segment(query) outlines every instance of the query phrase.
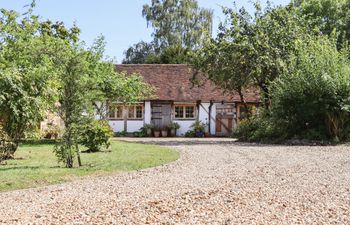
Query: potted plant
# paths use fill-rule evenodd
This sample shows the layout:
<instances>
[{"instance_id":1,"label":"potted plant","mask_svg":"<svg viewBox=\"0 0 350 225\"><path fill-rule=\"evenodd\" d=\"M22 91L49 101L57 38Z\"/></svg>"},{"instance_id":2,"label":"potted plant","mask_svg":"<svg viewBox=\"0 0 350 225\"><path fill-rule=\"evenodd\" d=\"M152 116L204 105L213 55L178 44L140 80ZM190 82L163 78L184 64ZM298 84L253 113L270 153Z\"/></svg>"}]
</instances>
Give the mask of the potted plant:
<instances>
[{"instance_id":1,"label":"potted plant","mask_svg":"<svg viewBox=\"0 0 350 225\"><path fill-rule=\"evenodd\" d=\"M162 137L167 137L168 135L168 131L167 127L163 127L161 130Z\"/></svg>"},{"instance_id":2,"label":"potted plant","mask_svg":"<svg viewBox=\"0 0 350 225\"><path fill-rule=\"evenodd\" d=\"M160 137L160 129L157 127L155 127L153 133L154 133L154 137Z\"/></svg>"},{"instance_id":3,"label":"potted plant","mask_svg":"<svg viewBox=\"0 0 350 225\"><path fill-rule=\"evenodd\" d=\"M195 132L196 137L204 137L205 126L206 126L203 122L199 121L197 121L191 125L191 129L192 127Z\"/></svg>"},{"instance_id":4,"label":"potted plant","mask_svg":"<svg viewBox=\"0 0 350 225\"><path fill-rule=\"evenodd\" d=\"M180 128L180 125L178 123L174 122L170 124L169 123L168 127L170 131L170 135L173 137L176 136L176 130Z\"/></svg>"},{"instance_id":5,"label":"potted plant","mask_svg":"<svg viewBox=\"0 0 350 225\"><path fill-rule=\"evenodd\" d=\"M204 135L206 137L210 137L209 124L209 123L207 120L205 124Z\"/></svg>"},{"instance_id":6,"label":"potted plant","mask_svg":"<svg viewBox=\"0 0 350 225\"><path fill-rule=\"evenodd\" d=\"M149 138L152 134L152 129L155 127L151 124L145 124L144 127L143 127L146 132L146 133Z\"/></svg>"}]
</instances>

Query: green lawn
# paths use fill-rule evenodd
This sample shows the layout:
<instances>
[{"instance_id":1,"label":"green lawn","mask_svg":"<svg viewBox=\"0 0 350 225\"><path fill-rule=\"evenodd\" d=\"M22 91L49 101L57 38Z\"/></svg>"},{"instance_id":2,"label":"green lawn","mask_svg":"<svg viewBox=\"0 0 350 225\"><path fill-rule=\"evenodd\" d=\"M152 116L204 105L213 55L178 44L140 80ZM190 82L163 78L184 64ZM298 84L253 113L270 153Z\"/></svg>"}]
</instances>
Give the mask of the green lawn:
<instances>
[{"instance_id":1,"label":"green lawn","mask_svg":"<svg viewBox=\"0 0 350 225\"><path fill-rule=\"evenodd\" d=\"M6 165L0 165L0 192L25 188L42 186L62 182L70 181L85 175L105 175L113 172L128 171L141 169L161 165L176 160L179 156L178 152L164 147L153 145L148 145L113 141L109 152L105 151L96 153L82 153L81 155L83 166L79 168L67 169L63 165L59 165L53 151L53 145L24 145L20 147L15 156L15 160L11 160L5 161Z\"/></svg>"}]
</instances>

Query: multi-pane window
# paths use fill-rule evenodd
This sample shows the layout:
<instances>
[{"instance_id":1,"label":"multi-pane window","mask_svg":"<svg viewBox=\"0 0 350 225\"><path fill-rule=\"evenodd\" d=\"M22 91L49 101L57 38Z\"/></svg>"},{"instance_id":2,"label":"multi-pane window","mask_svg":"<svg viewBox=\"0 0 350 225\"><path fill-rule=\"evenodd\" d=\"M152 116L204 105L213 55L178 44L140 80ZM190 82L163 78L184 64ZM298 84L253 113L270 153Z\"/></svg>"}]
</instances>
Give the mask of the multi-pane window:
<instances>
[{"instance_id":1,"label":"multi-pane window","mask_svg":"<svg viewBox=\"0 0 350 225\"><path fill-rule=\"evenodd\" d=\"M195 118L195 106L193 105L175 105L175 118L178 119L191 119Z\"/></svg>"},{"instance_id":2,"label":"multi-pane window","mask_svg":"<svg viewBox=\"0 0 350 225\"><path fill-rule=\"evenodd\" d=\"M111 105L110 105L108 110L109 118L115 118L115 107Z\"/></svg>"},{"instance_id":3,"label":"multi-pane window","mask_svg":"<svg viewBox=\"0 0 350 225\"><path fill-rule=\"evenodd\" d=\"M109 108L109 118L112 119L122 119L123 117L123 106L121 105L110 105Z\"/></svg>"},{"instance_id":4,"label":"multi-pane window","mask_svg":"<svg viewBox=\"0 0 350 225\"><path fill-rule=\"evenodd\" d=\"M129 106L128 109L128 119L142 119L143 117L143 106L141 105L136 105L132 106Z\"/></svg>"},{"instance_id":5,"label":"multi-pane window","mask_svg":"<svg viewBox=\"0 0 350 225\"><path fill-rule=\"evenodd\" d=\"M130 119L143 119L143 106L141 105L124 106L122 105L112 104L114 105L110 105L109 108L108 115L109 113L109 119L123 119L123 111L124 109L127 110L127 118Z\"/></svg>"}]
</instances>

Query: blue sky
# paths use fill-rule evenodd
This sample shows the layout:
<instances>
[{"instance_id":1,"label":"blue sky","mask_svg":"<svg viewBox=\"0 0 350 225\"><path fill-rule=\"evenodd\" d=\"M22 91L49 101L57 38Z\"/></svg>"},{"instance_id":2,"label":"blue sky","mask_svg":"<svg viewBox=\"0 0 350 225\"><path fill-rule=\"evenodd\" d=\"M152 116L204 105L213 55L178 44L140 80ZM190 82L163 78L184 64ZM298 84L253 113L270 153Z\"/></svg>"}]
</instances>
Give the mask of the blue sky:
<instances>
[{"instance_id":1,"label":"blue sky","mask_svg":"<svg viewBox=\"0 0 350 225\"><path fill-rule=\"evenodd\" d=\"M117 62L121 62L123 58L123 53L129 46L142 40L147 41L151 40L152 29L147 27L146 21L141 14L143 4L151 3L151 0L58 0L37 0L37 5L35 13L39 15L44 19L49 19L55 21L63 21L66 25L71 26L75 21L82 30L81 39L90 45L97 36L101 34L105 36L107 43L106 50L106 54L111 57L115 57ZM224 19L220 6L233 6L233 0L198 0L200 6L213 9L214 11L214 34L217 29L217 25ZM0 8L12 9L18 11L23 12L23 6L29 3L31 0L0 0ZM249 0L237 0L236 3L239 7L244 6L251 10L252 6ZM275 5L287 4L290 0L274 0Z\"/></svg>"}]
</instances>

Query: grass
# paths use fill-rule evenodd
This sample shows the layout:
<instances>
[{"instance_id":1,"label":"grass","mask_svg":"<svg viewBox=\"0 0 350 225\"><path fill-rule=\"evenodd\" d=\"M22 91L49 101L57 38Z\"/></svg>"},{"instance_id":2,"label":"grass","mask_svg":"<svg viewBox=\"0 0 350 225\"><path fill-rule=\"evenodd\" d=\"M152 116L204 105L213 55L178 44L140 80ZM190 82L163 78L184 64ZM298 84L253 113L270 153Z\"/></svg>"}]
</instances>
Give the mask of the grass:
<instances>
[{"instance_id":1,"label":"grass","mask_svg":"<svg viewBox=\"0 0 350 225\"><path fill-rule=\"evenodd\" d=\"M179 156L178 152L161 146L130 143L116 141L112 141L110 151L104 151L96 153L82 153L81 155L83 166L70 169L66 168L58 163L53 151L54 144L41 144L31 145L27 144L20 147L16 153L14 160L7 160L5 165L0 165L0 192L41 186L63 182L71 181L87 175L106 175L114 172L129 171L158 166L176 160Z\"/></svg>"}]
</instances>

